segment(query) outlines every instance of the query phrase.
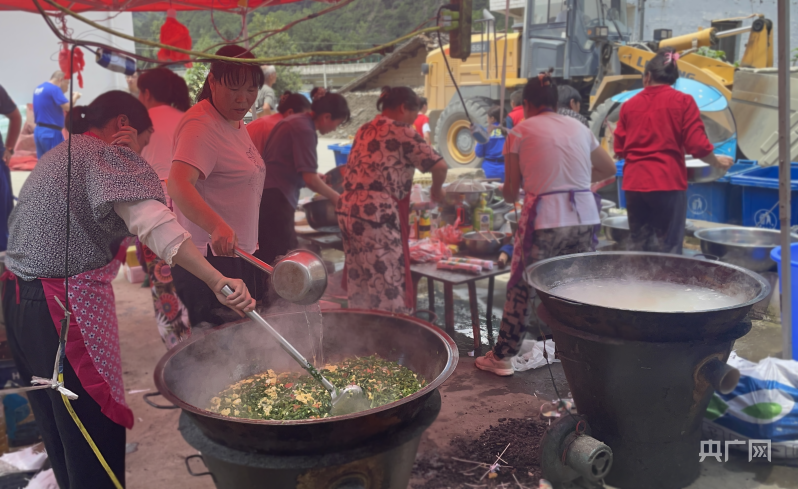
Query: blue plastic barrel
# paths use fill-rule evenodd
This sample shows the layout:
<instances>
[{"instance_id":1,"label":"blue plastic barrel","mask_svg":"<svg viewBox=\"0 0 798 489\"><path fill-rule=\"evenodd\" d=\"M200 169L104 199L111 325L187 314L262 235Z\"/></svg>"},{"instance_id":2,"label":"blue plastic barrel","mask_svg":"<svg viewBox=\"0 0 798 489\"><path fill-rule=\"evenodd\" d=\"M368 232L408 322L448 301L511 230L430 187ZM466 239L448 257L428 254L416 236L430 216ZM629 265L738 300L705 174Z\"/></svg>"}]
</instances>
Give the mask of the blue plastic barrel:
<instances>
[{"instance_id":1,"label":"blue plastic barrel","mask_svg":"<svg viewBox=\"0 0 798 489\"><path fill-rule=\"evenodd\" d=\"M730 168L725 175L716 181L700 183L689 183L686 194L687 198L687 218L719 223L742 224L743 219L742 212L742 187L730 185L731 178L759 168L755 161L745 160L740 160Z\"/></svg>"},{"instance_id":2,"label":"blue plastic barrel","mask_svg":"<svg viewBox=\"0 0 798 489\"><path fill-rule=\"evenodd\" d=\"M779 166L759 168L733 176L730 178L731 184L742 187L742 201L743 225L749 227L756 227L768 229L780 229L779 200ZM798 225L798 164L793 163L791 169L791 192L792 196L791 211L791 225Z\"/></svg>"},{"instance_id":3,"label":"blue plastic barrel","mask_svg":"<svg viewBox=\"0 0 798 489\"><path fill-rule=\"evenodd\" d=\"M346 164L351 150L352 144L350 143L346 143L342 144L336 144L328 145L328 149L333 150L335 158L336 166L341 166Z\"/></svg>"},{"instance_id":4,"label":"blue plastic barrel","mask_svg":"<svg viewBox=\"0 0 798 489\"><path fill-rule=\"evenodd\" d=\"M786 325L782 323L782 327L790 327L792 330L792 358L798 361L798 284L795 279L798 278L798 243L791 244L791 269L792 285L790 301L792 305L793 315L791 325ZM779 291L781 294L782 261L781 258L781 247L776 247L771 252L771 258L777 263L779 278ZM782 295L781 300L786 300Z\"/></svg>"}]
</instances>

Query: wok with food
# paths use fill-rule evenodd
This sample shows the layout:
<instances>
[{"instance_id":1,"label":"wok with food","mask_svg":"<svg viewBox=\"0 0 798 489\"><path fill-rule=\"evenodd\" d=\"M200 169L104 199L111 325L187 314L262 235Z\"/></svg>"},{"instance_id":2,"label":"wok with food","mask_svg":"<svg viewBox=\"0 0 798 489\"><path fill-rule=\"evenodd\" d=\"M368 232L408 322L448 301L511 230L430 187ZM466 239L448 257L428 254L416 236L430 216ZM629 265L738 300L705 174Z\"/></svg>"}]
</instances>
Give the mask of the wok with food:
<instances>
[{"instance_id":1,"label":"wok with food","mask_svg":"<svg viewBox=\"0 0 798 489\"><path fill-rule=\"evenodd\" d=\"M180 408L209 439L231 448L265 453L288 454L322 452L332 446L339 450L355 447L375 436L387 436L412 422L419 414L428 398L453 372L457 363L457 346L443 331L420 319L383 312L349 309L322 312L323 328L322 350L313 353L303 348L308 342L308 321L304 313L276 314L263 317L329 379L337 388L347 384L358 384L370 398L373 407L364 411L340 416L325 416L329 396L323 386L306 374L261 325L248 319L220 326L177 345L161 359L154 373L155 384L163 397ZM259 395L272 387L274 396ZM288 399L303 401L288 404Z\"/></svg>"}]
</instances>

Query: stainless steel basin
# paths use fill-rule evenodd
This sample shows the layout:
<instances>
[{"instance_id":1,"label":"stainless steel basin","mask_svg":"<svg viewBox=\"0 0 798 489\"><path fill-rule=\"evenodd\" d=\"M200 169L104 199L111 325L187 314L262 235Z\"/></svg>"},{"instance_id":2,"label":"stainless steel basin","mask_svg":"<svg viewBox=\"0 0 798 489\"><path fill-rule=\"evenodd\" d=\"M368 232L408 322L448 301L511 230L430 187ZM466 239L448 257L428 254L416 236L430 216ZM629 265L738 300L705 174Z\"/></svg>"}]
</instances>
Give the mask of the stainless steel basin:
<instances>
[{"instance_id":1,"label":"stainless steel basin","mask_svg":"<svg viewBox=\"0 0 798 489\"><path fill-rule=\"evenodd\" d=\"M723 262L739 266L755 272L763 272L772 269L777 264L770 258L770 253L775 247L780 246L780 232L776 230L742 227L722 227L718 228L701 229L695 232L695 236L700 242L701 250L704 254L716 256ZM798 242L798 236L791 235L791 242Z\"/></svg>"}]
</instances>

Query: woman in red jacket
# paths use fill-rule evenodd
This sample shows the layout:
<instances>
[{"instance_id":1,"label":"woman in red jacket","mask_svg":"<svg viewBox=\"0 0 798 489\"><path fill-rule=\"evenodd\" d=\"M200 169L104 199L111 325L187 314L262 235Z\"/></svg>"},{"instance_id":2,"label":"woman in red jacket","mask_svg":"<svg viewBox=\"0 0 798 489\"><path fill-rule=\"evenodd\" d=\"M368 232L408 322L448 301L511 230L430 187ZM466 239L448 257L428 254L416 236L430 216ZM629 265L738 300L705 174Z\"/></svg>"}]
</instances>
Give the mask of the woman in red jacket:
<instances>
[{"instance_id":1,"label":"woman in red jacket","mask_svg":"<svg viewBox=\"0 0 798 489\"><path fill-rule=\"evenodd\" d=\"M614 136L614 149L619 159L625 159L623 181L633 250L681 254L685 231L687 176L685 157L686 153L713 166L727 169L734 163L731 157L713 155L714 147L707 137L697 104L691 96L675 90L672 86L679 77L677 62L678 55L670 47L659 51L646 67L643 80L644 90L623 104Z\"/></svg>"}]
</instances>

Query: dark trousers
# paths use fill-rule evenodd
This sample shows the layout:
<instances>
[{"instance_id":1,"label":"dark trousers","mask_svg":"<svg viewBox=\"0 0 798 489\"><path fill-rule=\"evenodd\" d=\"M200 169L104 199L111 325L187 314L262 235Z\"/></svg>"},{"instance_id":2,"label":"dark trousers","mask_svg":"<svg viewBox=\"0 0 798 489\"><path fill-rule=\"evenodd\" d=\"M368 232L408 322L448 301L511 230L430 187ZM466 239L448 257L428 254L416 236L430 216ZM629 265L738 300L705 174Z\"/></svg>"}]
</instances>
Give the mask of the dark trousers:
<instances>
[{"instance_id":1,"label":"dark trousers","mask_svg":"<svg viewBox=\"0 0 798 489\"><path fill-rule=\"evenodd\" d=\"M661 191L647 192L625 191L629 225L631 233L631 246L633 251L640 251L682 254L682 250L685 233L687 199L685 191Z\"/></svg>"},{"instance_id":2,"label":"dark trousers","mask_svg":"<svg viewBox=\"0 0 798 489\"><path fill-rule=\"evenodd\" d=\"M176 293L188 311L190 324L193 328L203 322L209 323L215 326L240 319L239 315L219 302L214 293L204 282L180 266L174 265L171 270ZM260 289L259 278L256 268L240 258L213 256L209 245L205 259L224 276L243 280L253 297L257 297Z\"/></svg>"},{"instance_id":3,"label":"dark trousers","mask_svg":"<svg viewBox=\"0 0 798 489\"><path fill-rule=\"evenodd\" d=\"M253 254L258 258L268 264L273 265L277 257L297 248L298 242L295 230L295 209L288 201L280 189L264 189L260 208L258 236L258 250ZM267 273L260 273L264 292L262 299L267 303L272 302L275 298L271 292L270 279Z\"/></svg>"},{"instance_id":4,"label":"dark trousers","mask_svg":"<svg viewBox=\"0 0 798 489\"><path fill-rule=\"evenodd\" d=\"M57 480L61 489L110 488L114 485L70 415L59 393L51 388L27 393L28 398ZM51 379L59 341L55 324L51 318L41 282L37 280L29 282L19 279L20 303L16 304L16 288L12 281L5 282L3 301L8 340L23 385L28 386L33 375ZM85 390L69 362L64 359L64 383L66 388L77 394L79 398L71 402L72 407L118 479L124 486L125 478L125 453L126 431L124 427L113 422L101 412L100 407Z\"/></svg>"}]
</instances>

